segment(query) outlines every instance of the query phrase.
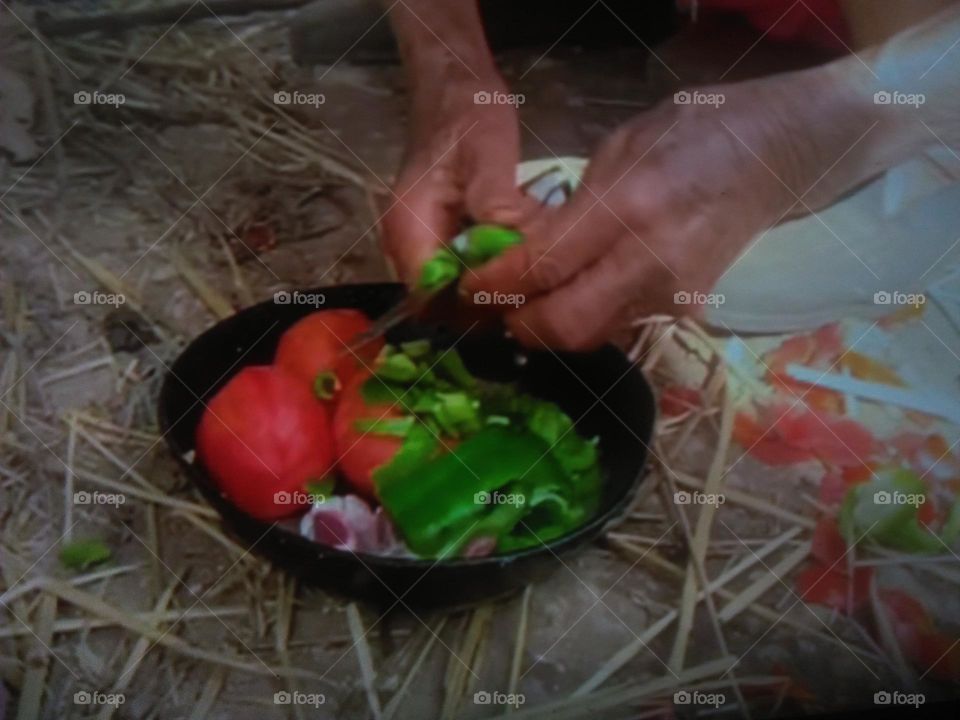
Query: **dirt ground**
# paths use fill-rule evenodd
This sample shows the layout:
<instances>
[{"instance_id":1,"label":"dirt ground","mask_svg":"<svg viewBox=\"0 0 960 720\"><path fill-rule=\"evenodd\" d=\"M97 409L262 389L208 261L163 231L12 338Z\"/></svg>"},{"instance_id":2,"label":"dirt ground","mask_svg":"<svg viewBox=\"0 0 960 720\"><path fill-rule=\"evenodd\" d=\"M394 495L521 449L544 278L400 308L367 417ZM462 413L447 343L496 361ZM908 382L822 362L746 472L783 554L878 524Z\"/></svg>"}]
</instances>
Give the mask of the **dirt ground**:
<instances>
[{"instance_id":1,"label":"dirt ground","mask_svg":"<svg viewBox=\"0 0 960 720\"><path fill-rule=\"evenodd\" d=\"M720 608L752 588L761 591L723 623L720 640L704 604L693 614L684 662L669 668L689 551L680 518L667 500L671 485L654 462L643 499L609 539L559 563L552 577L516 597L448 614L379 613L299 584L224 533L215 514L178 470L156 428L155 404L161 378L186 342L226 314L285 289L390 278L378 246L376 222L402 151L405 117L402 74L396 66L301 68L288 60L286 16L276 15L137 29L116 40L93 35L38 41L12 13L2 14L2 69L20 73L34 114L29 134L44 153L24 163L0 158L2 314L0 318L0 674L10 698L7 718L23 711L42 718L497 718L511 709L474 702L475 692L523 694L523 710L512 717L633 717L712 714L717 708L674 705L674 691L723 693L725 712L744 713L744 698L756 717L870 704L874 690L901 686L898 667L854 619L799 603L785 577L809 548L816 478L800 470L771 481L769 468L744 458L724 481L734 492L761 497L769 504L727 503L718 510L704 568L711 579L747 561L737 581L715 593ZM513 52L503 58L503 71L524 96L524 157L585 156L606 132L680 83L640 46L601 53L552 52L526 73L541 51ZM663 426L657 446L681 476L704 482L722 423L720 401L682 444ZM77 572L64 568L57 555L66 542L99 538L113 551L109 563ZM677 339L659 326L632 350L657 373L671 356L654 346ZM716 58L671 60L687 84L715 75ZM270 98L282 88L326 96L319 107L277 107ZM124 104L75 104L74 92L124 94ZM74 492L123 495L123 504L78 505ZM763 562L751 562L752 550L788 533ZM942 596L946 613L960 618L954 584L940 578L955 594ZM925 681L928 698L949 695L947 689ZM283 693L300 693L293 704L277 704ZM121 693L122 705L102 704ZM25 21L30 8L14 6Z\"/></svg>"}]
</instances>

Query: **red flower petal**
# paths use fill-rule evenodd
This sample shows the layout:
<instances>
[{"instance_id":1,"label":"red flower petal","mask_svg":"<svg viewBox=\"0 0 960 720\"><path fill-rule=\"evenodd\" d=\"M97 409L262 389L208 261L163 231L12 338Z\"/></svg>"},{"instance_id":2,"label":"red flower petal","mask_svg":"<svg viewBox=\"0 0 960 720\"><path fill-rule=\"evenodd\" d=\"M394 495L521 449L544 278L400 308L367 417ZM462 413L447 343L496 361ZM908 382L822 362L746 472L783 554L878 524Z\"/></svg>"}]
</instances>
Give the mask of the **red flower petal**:
<instances>
[{"instance_id":1,"label":"red flower petal","mask_svg":"<svg viewBox=\"0 0 960 720\"><path fill-rule=\"evenodd\" d=\"M851 419L822 416L812 411L796 408L785 410L771 406L766 414L772 417L773 429L780 438L797 449L807 451L827 464L843 467L863 465L869 462L877 452L878 444L872 434L861 424Z\"/></svg>"},{"instance_id":2,"label":"red flower petal","mask_svg":"<svg viewBox=\"0 0 960 720\"><path fill-rule=\"evenodd\" d=\"M775 431L769 431L748 414L741 412L736 415L733 430L733 438L748 454L769 465L777 466L790 465L814 459L816 458L809 450L796 448L782 440Z\"/></svg>"}]
</instances>

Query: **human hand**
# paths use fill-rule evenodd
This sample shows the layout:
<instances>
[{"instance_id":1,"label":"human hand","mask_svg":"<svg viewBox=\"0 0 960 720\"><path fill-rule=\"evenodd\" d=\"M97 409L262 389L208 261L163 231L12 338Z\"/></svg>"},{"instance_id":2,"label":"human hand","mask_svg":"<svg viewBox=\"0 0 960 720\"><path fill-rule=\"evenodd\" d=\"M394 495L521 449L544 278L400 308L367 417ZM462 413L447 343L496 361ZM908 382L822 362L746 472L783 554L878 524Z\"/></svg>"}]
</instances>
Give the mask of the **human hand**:
<instances>
[{"instance_id":1,"label":"human hand","mask_svg":"<svg viewBox=\"0 0 960 720\"><path fill-rule=\"evenodd\" d=\"M812 175L813 168L797 166L816 163L794 151L792 142L781 130L779 114L764 106L764 84L726 87L723 105L665 103L615 131L594 154L578 190L564 207L539 213L523 228L527 241L463 279L466 295L482 290L525 295L525 304L505 314L506 325L519 340L527 345L579 350L597 346L638 316L662 313L673 315L696 314L704 309L688 300L704 297L756 234L780 221L798 202L792 187Z\"/></svg>"},{"instance_id":2,"label":"human hand","mask_svg":"<svg viewBox=\"0 0 960 720\"><path fill-rule=\"evenodd\" d=\"M516 187L516 168L519 158L519 130L516 104L509 104L505 84L494 72L484 72L480 77L466 67L447 67L445 78L430 78L414 91L410 134L405 161L396 182L390 208L384 215L384 248L401 278L410 283L414 282L424 261L440 246L455 235L466 217L473 221L516 226L538 207Z\"/></svg>"}]
</instances>

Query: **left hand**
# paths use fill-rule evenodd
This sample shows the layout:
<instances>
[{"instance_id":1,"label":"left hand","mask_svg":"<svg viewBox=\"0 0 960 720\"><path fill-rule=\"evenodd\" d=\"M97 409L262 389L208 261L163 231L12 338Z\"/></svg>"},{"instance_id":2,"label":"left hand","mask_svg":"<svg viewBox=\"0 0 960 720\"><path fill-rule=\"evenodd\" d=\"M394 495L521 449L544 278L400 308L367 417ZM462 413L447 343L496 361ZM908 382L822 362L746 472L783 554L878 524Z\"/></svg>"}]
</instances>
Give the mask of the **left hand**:
<instances>
[{"instance_id":1,"label":"left hand","mask_svg":"<svg viewBox=\"0 0 960 720\"><path fill-rule=\"evenodd\" d=\"M597 346L637 316L659 313L675 315L696 314L698 307L682 303L682 294L707 293L755 235L778 221L797 199L773 174L790 179L808 175L794 166L798 162L809 162L779 132L778 119L747 85L728 88L723 106L662 104L614 132L593 157L577 192L564 207L539 214L522 228L527 241L463 279L467 294L480 290L525 294L526 303L504 317L509 329L523 344L576 350Z\"/></svg>"}]
</instances>

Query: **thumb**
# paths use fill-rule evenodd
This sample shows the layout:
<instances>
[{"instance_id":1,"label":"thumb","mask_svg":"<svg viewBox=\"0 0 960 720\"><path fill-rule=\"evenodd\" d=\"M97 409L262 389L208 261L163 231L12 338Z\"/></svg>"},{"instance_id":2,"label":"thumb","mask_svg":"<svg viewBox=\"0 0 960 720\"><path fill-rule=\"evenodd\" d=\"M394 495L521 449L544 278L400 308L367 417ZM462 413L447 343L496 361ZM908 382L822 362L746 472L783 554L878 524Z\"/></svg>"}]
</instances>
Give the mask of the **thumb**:
<instances>
[{"instance_id":1,"label":"thumb","mask_svg":"<svg viewBox=\"0 0 960 720\"><path fill-rule=\"evenodd\" d=\"M423 179L416 188L405 192L401 190L391 199L389 209L382 215L382 244L387 257L402 280L410 284L416 281L423 263L454 233L456 226L455 200L450 195L450 182L446 177L435 178L431 176Z\"/></svg>"},{"instance_id":2,"label":"thumb","mask_svg":"<svg viewBox=\"0 0 960 720\"><path fill-rule=\"evenodd\" d=\"M467 183L465 195L465 206L468 213L475 222L491 223L516 228L523 226L536 214L540 207L538 201L524 193L515 183L516 171L512 164L509 168L491 167L480 169Z\"/></svg>"}]
</instances>

